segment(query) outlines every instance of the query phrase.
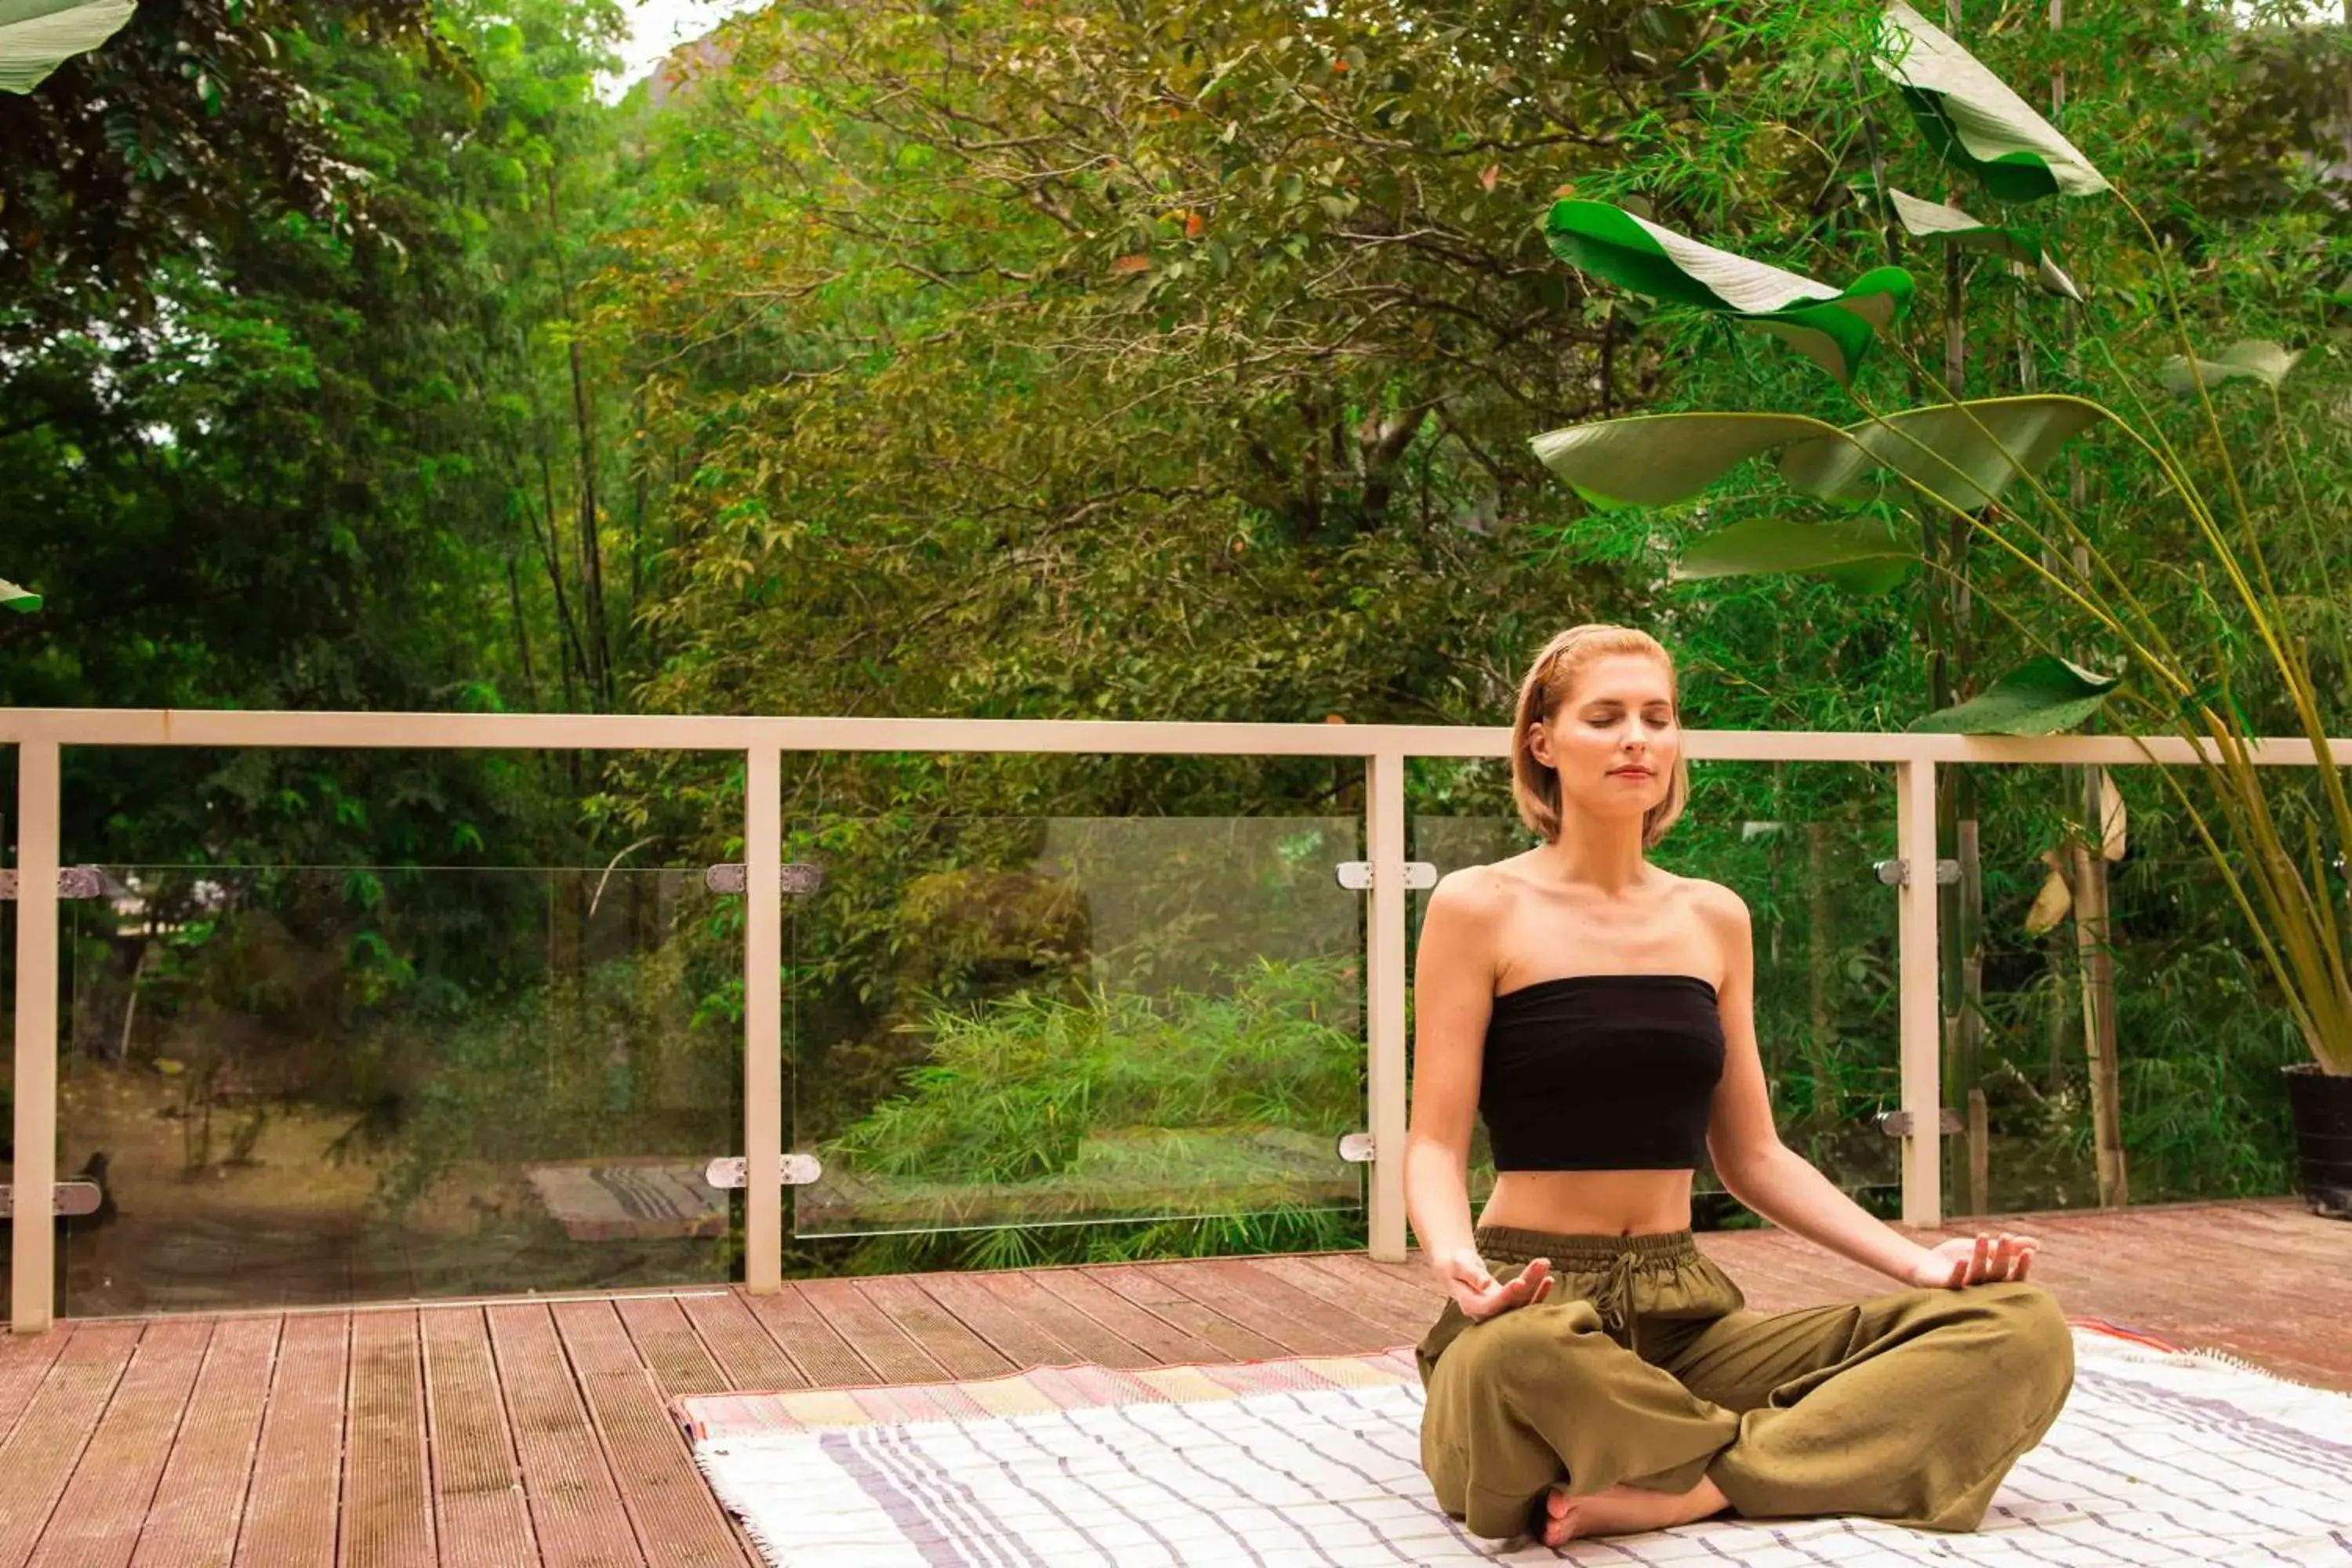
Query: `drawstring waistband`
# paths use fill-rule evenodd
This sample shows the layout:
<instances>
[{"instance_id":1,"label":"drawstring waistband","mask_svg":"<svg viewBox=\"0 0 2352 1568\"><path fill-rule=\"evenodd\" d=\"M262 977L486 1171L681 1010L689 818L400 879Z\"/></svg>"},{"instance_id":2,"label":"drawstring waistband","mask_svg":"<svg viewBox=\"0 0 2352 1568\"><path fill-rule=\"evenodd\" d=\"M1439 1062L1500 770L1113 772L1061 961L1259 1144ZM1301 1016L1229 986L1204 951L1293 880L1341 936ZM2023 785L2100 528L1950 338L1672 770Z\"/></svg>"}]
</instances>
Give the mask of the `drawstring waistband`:
<instances>
[{"instance_id":1,"label":"drawstring waistband","mask_svg":"<svg viewBox=\"0 0 2352 1568\"><path fill-rule=\"evenodd\" d=\"M1554 1233L1505 1226L1477 1226L1473 1237L1482 1258L1524 1264L1538 1257L1549 1258L1556 1267L1606 1265L1625 1255L1654 1262L1679 1261L1698 1256L1694 1236L1689 1230L1631 1235Z\"/></svg>"},{"instance_id":2,"label":"drawstring waistband","mask_svg":"<svg viewBox=\"0 0 2352 1568\"><path fill-rule=\"evenodd\" d=\"M1622 1236L1559 1234L1497 1226L1476 1229L1474 1243L1491 1268L1496 1262L1525 1265L1540 1257L1549 1259L1556 1275L1575 1277L1600 1317L1603 1329L1613 1337L1622 1336L1629 1349L1639 1354L1640 1314L1635 1310L1634 1289L1637 1276L1644 1268L1670 1268L1700 1257L1690 1231Z\"/></svg>"},{"instance_id":3,"label":"drawstring waistband","mask_svg":"<svg viewBox=\"0 0 2352 1568\"><path fill-rule=\"evenodd\" d=\"M1639 1355L1639 1318L1632 1311L1633 1275L1643 1260L1639 1254L1629 1250L1619 1255L1607 1272L1605 1282L1593 1299L1605 1330L1613 1335L1624 1335L1629 1349Z\"/></svg>"}]
</instances>

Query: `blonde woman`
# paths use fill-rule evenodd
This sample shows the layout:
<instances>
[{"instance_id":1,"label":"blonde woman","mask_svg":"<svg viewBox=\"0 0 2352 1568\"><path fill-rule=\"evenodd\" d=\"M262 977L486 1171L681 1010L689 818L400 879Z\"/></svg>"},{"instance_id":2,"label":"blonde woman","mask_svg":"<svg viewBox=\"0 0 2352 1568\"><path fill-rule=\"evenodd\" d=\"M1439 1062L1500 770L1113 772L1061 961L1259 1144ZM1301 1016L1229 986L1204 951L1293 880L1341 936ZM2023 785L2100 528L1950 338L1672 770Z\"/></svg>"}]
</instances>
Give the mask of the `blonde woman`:
<instances>
[{"instance_id":1,"label":"blonde woman","mask_svg":"<svg viewBox=\"0 0 2352 1568\"><path fill-rule=\"evenodd\" d=\"M1555 637L1525 677L1515 719L1514 795L1539 847L1444 878L1430 900L1417 959L1415 1066L1406 1175L1410 1220L1451 1301L1421 1345L1423 1464L1442 1508L1483 1537L1537 1533L1546 1543L1668 1527L1727 1512L1747 1518L1854 1514L1937 1531L1975 1529L2005 1473L2054 1420L2073 1381L2072 1339L2058 1307L2029 1276L2036 1241L2003 1233L1924 1247L1871 1216L1776 1136L1753 1025L1751 931L1745 904L1725 887L1662 871L1645 858L1682 811L1687 790L1673 661L1655 639L1630 628L1586 625ZM1774 1315L1748 1310L1735 1282L1696 1251L1689 1230L1693 1174L1704 1157L1730 1193L1772 1224L1885 1274L1906 1289L1862 1302ZM1498 1179L1474 1230L1465 1183L1474 1116L1486 1122Z\"/></svg>"}]
</instances>

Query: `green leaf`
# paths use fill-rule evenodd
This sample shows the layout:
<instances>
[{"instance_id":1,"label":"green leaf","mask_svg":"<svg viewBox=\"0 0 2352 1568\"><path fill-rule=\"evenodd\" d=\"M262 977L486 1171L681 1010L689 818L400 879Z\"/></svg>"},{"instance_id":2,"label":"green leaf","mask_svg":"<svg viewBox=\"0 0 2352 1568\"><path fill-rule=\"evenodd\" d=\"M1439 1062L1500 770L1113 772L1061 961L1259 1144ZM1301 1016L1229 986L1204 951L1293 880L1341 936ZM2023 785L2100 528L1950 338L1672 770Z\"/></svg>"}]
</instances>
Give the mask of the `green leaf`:
<instances>
[{"instance_id":1,"label":"green leaf","mask_svg":"<svg viewBox=\"0 0 2352 1568\"><path fill-rule=\"evenodd\" d=\"M1891 188L1886 192L1903 226L1913 236L2001 256L2034 271L2040 284L2049 291L2082 303L2083 296L2074 282L2050 257L2035 229L1990 225L1954 206L1929 202Z\"/></svg>"},{"instance_id":2,"label":"green leaf","mask_svg":"<svg viewBox=\"0 0 2352 1568\"><path fill-rule=\"evenodd\" d=\"M4 580L0 580L0 607L21 613L32 613L39 610L44 603L41 595Z\"/></svg>"},{"instance_id":3,"label":"green leaf","mask_svg":"<svg viewBox=\"0 0 2352 1568\"><path fill-rule=\"evenodd\" d=\"M1992 503L2020 474L2039 475L2069 438L2109 415L2099 405L2054 394L1925 406L1843 428L1798 415L1710 413L1643 416L1589 423L1539 435L1530 444L1538 459L1595 506L1668 505L1696 498L1739 463L1781 447L1781 478L1803 493L1847 505L1872 500L1886 469L1905 477L1972 512Z\"/></svg>"},{"instance_id":4,"label":"green leaf","mask_svg":"<svg viewBox=\"0 0 2352 1568\"><path fill-rule=\"evenodd\" d=\"M1899 84L1937 153L1971 170L1995 195L2007 200L2029 200L2056 193L2084 196L2109 191L2109 184L2077 149L1963 47L1900 0L1884 13L1878 68Z\"/></svg>"},{"instance_id":5,"label":"green leaf","mask_svg":"<svg viewBox=\"0 0 2352 1568\"><path fill-rule=\"evenodd\" d=\"M2034 658L1973 699L1921 719L1909 727L1913 732L1974 734L2046 735L2074 729L2095 714L2118 688L2118 678L2099 675L2051 655Z\"/></svg>"},{"instance_id":6,"label":"green leaf","mask_svg":"<svg viewBox=\"0 0 2352 1568\"><path fill-rule=\"evenodd\" d=\"M1766 517L1730 526L1701 539L1680 555L1672 574L1678 582L1757 574L1811 574L1827 576L1856 593L1884 593L1899 583L1917 558L1916 549L1904 545L1877 521L1843 520L1811 522Z\"/></svg>"},{"instance_id":7,"label":"green leaf","mask_svg":"<svg viewBox=\"0 0 2352 1568\"><path fill-rule=\"evenodd\" d=\"M1842 290L1823 282L1706 245L1609 204L1567 198L1553 205L1544 222L1545 238L1555 255L1569 265L1640 294L1725 313L1780 336L1845 384L1879 331L1890 325L1907 310L1915 284L1902 268L1875 268Z\"/></svg>"},{"instance_id":8,"label":"green leaf","mask_svg":"<svg viewBox=\"0 0 2352 1568\"><path fill-rule=\"evenodd\" d=\"M1875 475L1890 469L1967 511L1976 512L1995 502L2015 479L2043 472L2068 439L2111 416L2098 404L2061 395L2038 395L1923 406L1847 427L1840 438L1810 440L1782 454L1781 476L1799 490L1830 500L1855 503L1869 500L1879 488Z\"/></svg>"},{"instance_id":9,"label":"green leaf","mask_svg":"<svg viewBox=\"0 0 2352 1568\"><path fill-rule=\"evenodd\" d=\"M100 47L120 30L135 11L135 0L0 0L0 91L22 94L32 92L64 59Z\"/></svg>"},{"instance_id":10,"label":"green leaf","mask_svg":"<svg viewBox=\"0 0 2352 1568\"><path fill-rule=\"evenodd\" d=\"M2196 362L2198 374L2209 388L2234 379L2252 379L2274 391L2302 357L2300 352L2289 353L2277 343L2258 340L2241 340L2211 360L2200 358ZM2164 361L2159 372L2164 386L2178 396L2193 395L2197 387L2187 359L2176 354Z\"/></svg>"},{"instance_id":11,"label":"green leaf","mask_svg":"<svg viewBox=\"0 0 2352 1568\"><path fill-rule=\"evenodd\" d=\"M1834 426L1800 415L1693 413L1640 416L1589 423L1538 435L1530 443L1536 458L1594 506L1667 505L1695 498L1740 462L1800 440L1837 432Z\"/></svg>"}]
</instances>

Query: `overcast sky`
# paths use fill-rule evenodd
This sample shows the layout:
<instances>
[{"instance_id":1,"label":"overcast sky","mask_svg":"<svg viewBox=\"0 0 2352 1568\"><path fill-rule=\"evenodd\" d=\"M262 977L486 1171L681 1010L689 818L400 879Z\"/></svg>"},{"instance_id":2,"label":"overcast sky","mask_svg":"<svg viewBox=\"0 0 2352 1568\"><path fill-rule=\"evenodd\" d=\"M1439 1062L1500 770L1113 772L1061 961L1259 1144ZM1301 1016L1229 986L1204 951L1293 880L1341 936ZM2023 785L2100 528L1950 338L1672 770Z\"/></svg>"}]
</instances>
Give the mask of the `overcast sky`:
<instances>
[{"instance_id":1,"label":"overcast sky","mask_svg":"<svg viewBox=\"0 0 2352 1568\"><path fill-rule=\"evenodd\" d=\"M762 0L621 0L633 29L631 38L621 47L625 67L619 79L604 84L608 100L616 100L633 84L646 76L677 44L707 34L727 16L752 7Z\"/></svg>"}]
</instances>

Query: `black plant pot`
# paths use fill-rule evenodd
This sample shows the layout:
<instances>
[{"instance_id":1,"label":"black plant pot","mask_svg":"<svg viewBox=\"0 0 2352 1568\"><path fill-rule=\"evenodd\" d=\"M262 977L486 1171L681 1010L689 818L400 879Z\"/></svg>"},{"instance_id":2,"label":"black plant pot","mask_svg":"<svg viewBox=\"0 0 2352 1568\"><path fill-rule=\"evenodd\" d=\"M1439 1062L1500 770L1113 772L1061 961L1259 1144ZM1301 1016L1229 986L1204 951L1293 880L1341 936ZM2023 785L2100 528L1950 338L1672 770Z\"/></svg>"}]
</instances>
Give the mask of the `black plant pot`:
<instances>
[{"instance_id":1,"label":"black plant pot","mask_svg":"<svg viewBox=\"0 0 2352 1568\"><path fill-rule=\"evenodd\" d=\"M2331 1218L2352 1219L2352 1077L2324 1074L2315 1064L2305 1063L2284 1068L2300 1162L2304 1195L2312 1212Z\"/></svg>"}]
</instances>

